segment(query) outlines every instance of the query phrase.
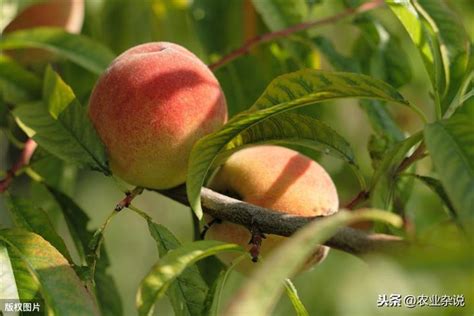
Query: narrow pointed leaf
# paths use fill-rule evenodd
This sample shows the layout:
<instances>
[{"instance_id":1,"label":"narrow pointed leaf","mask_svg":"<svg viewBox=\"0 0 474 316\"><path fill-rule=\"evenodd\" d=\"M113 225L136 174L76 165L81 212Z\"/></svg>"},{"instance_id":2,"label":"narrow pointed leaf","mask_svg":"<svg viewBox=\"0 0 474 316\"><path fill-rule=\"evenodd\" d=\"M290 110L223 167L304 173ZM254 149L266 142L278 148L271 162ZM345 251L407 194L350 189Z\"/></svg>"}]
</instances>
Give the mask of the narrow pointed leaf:
<instances>
[{"instance_id":1,"label":"narrow pointed leaf","mask_svg":"<svg viewBox=\"0 0 474 316\"><path fill-rule=\"evenodd\" d=\"M225 280L226 270L221 270L218 276L214 282L207 295L206 299L204 303L203 310L201 314L203 316L218 316L218 311L220 291L221 291Z\"/></svg>"},{"instance_id":2,"label":"narrow pointed leaf","mask_svg":"<svg viewBox=\"0 0 474 316\"><path fill-rule=\"evenodd\" d=\"M33 273L30 270L29 266L24 262L20 254L13 251L9 251L8 253L13 271L17 289L20 300L25 301L39 300L43 300L40 291L40 285L39 281Z\"/></svg>"},{"instance_id":3,"label":"narrow pointed leaf","mask_svg":"<svg viewBox=\"0 0 474 316\"><path fill-rule=\"evenodd\" d=\"M143 280L138 291L137 296L136 303L139 315L150 315L154 304L157 300L161 298L172 283L185 269L199 260L209 256L214 255L220 252L231 251L243 252L242 248L238 245L225 243L216 241L198 241L183 246L172 251L162 258L153 266L151 270Z\"/></svg>"},{"instance_id":4,"label":"narrow pointed leaf","mask_svg":"<svg viewBox=\"0 0 474 316\"><path fill-rule=\"evenodd\" d=\"M0 242L0 268L1 266L0 273L0 296L2 299L15 300L20 300L18 289L16 284L15 277L12 266L10 257L9 252L4 242Z\"/></svg>"},{"instance_id":5,"label":"narrow pointed leaf","mask_svg":"<svg viewBox=\"0 0 474 316\"><path fill-rule=\"evenodd\" d=\"M350 164L355 164L354 154L348 142L334 130L323 122L311 117L292 113L285 113L271 117L245 130L228 143L225 150L222 155L227 156L236 151L251 145L268 144L289 145L291 144L304 146L344 160Z\"/></svg>"},{"instance_id":6,"label":"narrow pointed leaf","mask_svg":"<svg viewBox=\"0 0 474 316\"><path fill-rule=\"evenodd\" d=\"M205 301L208 288L197 267L195 264L186 268L171 284L167 292L176 315L198 315L200 314ZM148 223L149 230L153 238L156 240L159 252L160 258L164 257L167 253L182 246L181 244L177 239L167 228L162 225L157 224L149 220Z\"/></svg>"},{"instance_id":7,"label":"narrow pointed leaf","mask_svg":"<svg viewBox=\"0 0 474 316\"><path fill-rule=\"evenodd\" d=\"M225 284L229 276L239 264L243 260L248 259L248 253L241 254L241 256L234 260L232 264L226 269L221 270L218 276L215 280L207 296L201 316L219 316L220 306L222 299Z\"/></svg>"},{"instance_id":8,"label":"narrow pointed leaf","mask_svg":"<svg viewBox=\"0 0 474 316\"><path fill-rule=\"evenodd\" d=\"M440 181L437 179L430 177L418 175L414 175L416 179L420 180L422 182L428 187L435 193L437 194L444 203L448 209L450 215L452 219L457 220L458 218L456 211L449 198Z\"/></svg>"},{"instance_id":9,"label":"narrow pointed leaf","mask_svg":"<svg viewBox=\"0 0 474 316\"><path fill-rule=\"evenodd\" d=\"M41 236L60 252L68 261L71 265L73 263L71 256L62 238L58 234L45 211L35 206L27 200L17 197L11 195L7 195L6 202L15 226L37 234Z\"/></svg>"},{"instance_id":10,"label":"narrow pointed leaf","mask_svg":"<svg viewBox=\"0 0 474 316\"><path fill-rule=\"evenodd\" d=\"M67 261L60 253L39 235L22 230L16 229L0 230L0 240L4 242L10 252L16 252L27 265L30 270L40 282L42 295L50 309L57 315L99 315L99 312L90 293L87 292L84 286Z\"/></svg>"},{"instance_id":11,"label":"narrow pointed leaf","mask_svg":"<svg viewBox=\"0 0 474 316\"><path fill-rule=\"evenodd\" d=\"M285 282L285 288L288 296L295 310L296 315L299 316L309 316L309 314L301 301L299 297L296 289L290 279L286 279Z\"/></svg>"},{"instance_id":12,"label":"narrow pointed leaf","mask_svg":"<svg viewBox=\"0 0 474 316\"><path fill-rule=\"evenodd\" d=\"M467 115L457 114L449 119L435 122L426 126L424 132L426 144L429 152L430 152L435 169L444 188L457 213L460 217L465 219L474 217L474 125Z\"/></svg>"},{"instance_id":13,"label":"narrow pointed leaf","mask_svg":"<svg viewBox=\"0 0 474 316\"><path fill-rule=\"evenodd\" d=\"M88 253L88 244L94 234L91 230L87 229L90 219L83 209L67 195L52 187L48 186L47 188L59 204L70 233L78 252L82 260L82 264L86 264L86 257ZM107 270L110 264L105 245L102 245L101 249L100 258L96 264L94 277L97 297L102 315L109 316L118 316L123 315L123 310L122 301L115 281Z\"/></svg>"},{"instance_id":14,"label":"narrow pointed leaf","mask_svg":"<svg viewBox=\"0 0 474 316\"><path fill-rule=\"evenodd\" d=\"M62 57L66 58L94 73L101 74L107 67L114 58L114 54L107 48L101 44L83 35L71 34L60 28L52 28L43 27L16 31L3 36L0 42L0 48L3 50L11 49L34 48L39 48L47 50L57 54Z\"/></svg>"},{"instance_id":15,"label":"narrow pointed leaf","mask_svg":"<svg viewBox=\"0 0 474 316\"><path fill-rule=\"evenodd\" d=\"M44 83L44 102L22 104L12 112L19 120L25 132L47 151L66 161L74 163L80 166L102 171L104 174L109 174L104 146L98 137L87 115L87 110L75 98L71 88L49 67L46 72Z\"/></svg>"},{"instance_id":16,"label":"narrow pointed leaf","mask_svg":"<svg viewBox=\"0 0 474 316\"><path fill-rule=\"evenodd\" d=\"M460 20L447 6L444 1L424 0L406 0L402 1L386 0L388 5L399 19L405 28L420 52L436 93L438 94L441 101L441 114L447 110L452 100L460 88L460 84L464 76L468 66L469 46L469 38Z\"/></svg>"},{"instance_id":17,"label":"narrow pointed leaf","mask_svg":"<svg viewBox=\"0 0 474 316\"><path fill-rule=\"evenodd\" d=\"M41 99L41 80L34 74L25 69L10 58L4 55L0 55L0 66L1 70L0 75L1 93L5 101L15 104L22 102L32 101Z\"/></svg>"}]
</instances>

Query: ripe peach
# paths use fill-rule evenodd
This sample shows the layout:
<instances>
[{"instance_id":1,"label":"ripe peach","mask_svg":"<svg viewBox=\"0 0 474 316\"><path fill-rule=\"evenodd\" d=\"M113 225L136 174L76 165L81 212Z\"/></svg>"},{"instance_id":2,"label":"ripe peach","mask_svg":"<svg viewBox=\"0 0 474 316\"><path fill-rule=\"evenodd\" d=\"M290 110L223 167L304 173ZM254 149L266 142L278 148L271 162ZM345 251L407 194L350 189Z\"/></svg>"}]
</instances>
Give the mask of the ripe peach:
<instances>
[{"instance_id":1,"label":"ripe peach","mask_svg":"<svg viewBox=\"0 0 474 316\"><path fill-rule=\"evenodd\" d=\"M4 34L19 30L41 27L57 27L62 28L68 32L73 33L80 33L84 18L84 0L48 0L30 5L23 10L7 25L3 31ZM21 49L9 53L16 59L24 64L41 63L49 62L53 59L53 55L42 50L38 49Z\"/></svg>"},{"instance_id":2,"label":"ripe peach","mask_svg":"<svg viewBox=\"0 0 474 316\"><path fill-rule=\"evenodd\" d=\"M244 201L280 212L302 216L330 215L338 210L339 203L336 188L331 178L321 166L309 158L292 150L277 146L264 145L247 148L234 153L226 162L211 180L209 187L217 191L240 199ZM245 227L228 222L212 225L205 236L210 239L215 239L238 244L248 249L251 235ZM286 237L269 235L263 241L261 252L263 258ZM322 246L316 249L313 257L308 259L306 267L323 259L329 248ZM237 266L240 271L246 272L253 267L250 260L246 260ZM229 263L237 256L231 253L219 256L224 262Z\"/></svg>"},{"instance_id":3,"label":"ripe peach","mask_svg":"<svg viewBox=\"0 0 474 316\"><path fill-rule=\"evenodd\" d=\"M170 188L185 182L188 158L193 145L200 138L216 130L224 124L227 118L227 108L225 98L217 80L207 66L188 50L178 45L165 42L158 42L139 45L128 50L115 59L96 84L90 99L89 115L107 150L111 169L115 174L131 184L158 189Z\"/></svg>"}]
</instances>

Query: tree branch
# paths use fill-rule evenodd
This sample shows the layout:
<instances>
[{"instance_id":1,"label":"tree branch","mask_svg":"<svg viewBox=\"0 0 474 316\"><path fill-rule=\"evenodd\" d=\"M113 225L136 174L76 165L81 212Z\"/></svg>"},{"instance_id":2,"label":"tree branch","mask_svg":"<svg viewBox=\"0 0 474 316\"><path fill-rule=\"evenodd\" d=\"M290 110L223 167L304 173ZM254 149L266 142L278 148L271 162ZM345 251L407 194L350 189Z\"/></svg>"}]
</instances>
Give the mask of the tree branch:
<instances>
[{"instance_id":1,"label":"tree branch","mask_svg":"<svg viewBox=\"0 0 474 316\"><path fill-rule=\"evenodd\" d=\"M320 219L322 217L305 217L289 215L284 213L277 212L251 204L235 199L211 190L207 188L202 188L201 195L203 209L205 213L219 219L242 225L250 229L256 225L262 233L272 234L284 236L289 236L311 221ZM381 234L370 234L353 228L345 227L338 230L339 231L324 244L326 245L356 255L362 255L371 251L385 249L405 244L405 242L399 237ZM173 189L156 191L178 202L189 206L184 185Z\"/></svg>"},{"instance_id":2,"label":"tree branch","mask_svg":"<svg viewBox=\"0 0 474 316\"><path fill-rule=\"evenodd\" d=\"M4 179L0 180L0 194L6 191L10 185L17 172L22 168L27 165L28 165L31 158L36 149L37 144L34 140L30 138L24 143L24 147L18 159L12 167L8 170L6 175Z\"/></svg>"},{"instance_id":3,"label":"tree branch","mask_svg":"<svg viewBox=\"0 0 474 316\"><path fill-rule=\"evenodd\" d=\"M362 191L361 191L349 202L348 202L344 208L352 210L353 209L360 203L368 199L370 195L370 193L364 190Z\"/></svg>"},{"instance_id":4,"label":"tree branch","mask_svg":"<svg viewBox=\"0 0 474 316\"><path fill-rule=\"evenodd\" d=\"M263 43L269 42L278 38L286 37L294 33L315 27L333 23L353 15L363 13L377 8L383 5L383 0L373 0L363 4L356 8L349 8L346 10L335 15L318 20L309 22L306 22L294 25L288 28L273 32L266 33L252 38L246 41L241 47L230 52L229 54L225 55L218 61L209 65L209 68L214 71L233 60L247 53L253 47Z\"/></svg>"},{"instance_id":5,"label":"tree branch","mask_svg":"<svg viewBox=\"0 0 474 316\"><path fill-rule=\"evenodd\" d=\"M125 193L126 196L115 206L114 210L118 212L122 210L124 209L122 208L128 207L135 198L142 193L144 189L141 187L136 187L131 191L129 191Z\"/></svg>"}]
</instances>

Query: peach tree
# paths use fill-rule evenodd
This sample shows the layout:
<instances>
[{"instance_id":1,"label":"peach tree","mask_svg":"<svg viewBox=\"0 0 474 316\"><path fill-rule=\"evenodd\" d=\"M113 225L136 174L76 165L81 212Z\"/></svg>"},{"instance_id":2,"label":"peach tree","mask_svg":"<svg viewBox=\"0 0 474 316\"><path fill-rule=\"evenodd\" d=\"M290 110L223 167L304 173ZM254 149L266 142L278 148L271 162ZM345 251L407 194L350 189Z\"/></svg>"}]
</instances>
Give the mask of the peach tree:
<instances>
[{"instance_id":1,"label":"peach tree","mask_svg":"<svg viewBox=\"0 0 474 316\"><path fill-rule=\"evenodd\" d=\"M0 41L0 149L0 265L0 310L5 312L21 303L40 303L40 315L161 315L172 311L177 315L314 315L371 315L390 305L400 314L414 307L410 300L386 301L385 295L418 296L418 307L429 305L436 295L446 297L438 309L422 309L428 315L473 314L473 299L474 133L473 34L462 21L474 18L473 3L437 0L234 0L154 1L6 0L2 14L2 37ZM112 272L122 264L109 250L140 231L122 225L120 237L108 239L107 231L124 212L138 218L155 246L147 250L153 259L133 287L133 305L120 285L130 271ZM108 198L97 183L86 196L76 190L85 178L113 179L109 185L122 196L105 210L93 206ZM140 206L140 199L154 195L162 202ZM167 215L181 218L181 226L163 224ZM122 249L138 265L141 260L133 249ZM166 200L174 200L172 211L160 212ZM160 304L167 295L168 305Z\"/></svg>"}]
</instances>

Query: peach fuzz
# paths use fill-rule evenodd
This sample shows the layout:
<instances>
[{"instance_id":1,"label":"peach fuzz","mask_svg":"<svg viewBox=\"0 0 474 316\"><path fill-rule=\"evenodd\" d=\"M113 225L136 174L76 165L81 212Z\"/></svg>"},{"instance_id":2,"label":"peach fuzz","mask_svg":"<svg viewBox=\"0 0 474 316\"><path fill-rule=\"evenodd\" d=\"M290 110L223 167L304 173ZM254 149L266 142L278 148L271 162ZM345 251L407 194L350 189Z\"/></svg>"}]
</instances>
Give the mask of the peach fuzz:
<instances>
[{"instance_id":1,"label":"peach fuzz","mask_svg":"<svg viewBox=\"0 0 474 316\"><path fill-rule=\"evenodd\" d=\"M165 42L158 42L139 45L128 50L116 58L97 82L90 99L89 115L99 135L106 147L112 172L130 184L157 189L171 188L184 182L186 177L187 164L192 147L198 139L220 128L227 120L227 108L225 98L217 80L208 67L191 52L176 44Z\"/></svg>"},{"instance_id":2,"label":"peach fuzz","mask_svg":"<svg viewBox=\"0 0 474 316\"><path fill-rule=\"evenodd\" d=\"M277 146L264 145L247 148L234 153L224 164L211 180L209 187L217 191L240 199L247 202L279 212L302 216L330 215L338 211L339 203L336 188L332 180L325 170L317 163L309 158L293 150ZM248 250L250 249L249 241L252 236L246 227L227 222L211 226L206 235L206 239L214 239L232 243L236 243ZM275 247L283 241L285 237L273 235L267 235L262 244L261 251L263 259ZM328 251L327 247L321 246L316 248L312 257L308 259L305 268L323 259ZM254 266L250 260L245 260L239 264L237 270L246 273L251 270ZM230 263L237 255L229 253L220 255L221 259L226 263Z\"/></svg>"}]
</instances>

